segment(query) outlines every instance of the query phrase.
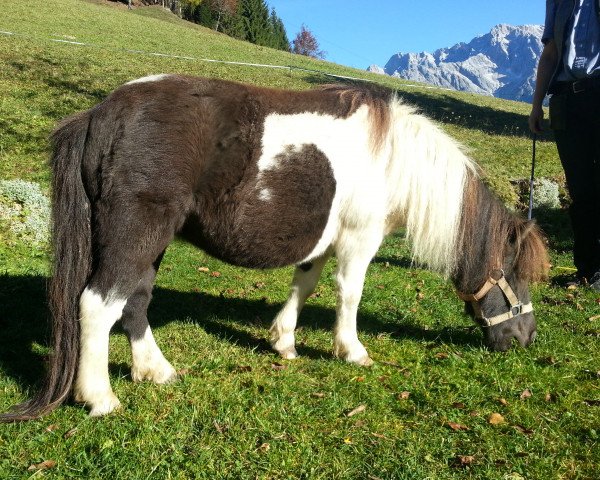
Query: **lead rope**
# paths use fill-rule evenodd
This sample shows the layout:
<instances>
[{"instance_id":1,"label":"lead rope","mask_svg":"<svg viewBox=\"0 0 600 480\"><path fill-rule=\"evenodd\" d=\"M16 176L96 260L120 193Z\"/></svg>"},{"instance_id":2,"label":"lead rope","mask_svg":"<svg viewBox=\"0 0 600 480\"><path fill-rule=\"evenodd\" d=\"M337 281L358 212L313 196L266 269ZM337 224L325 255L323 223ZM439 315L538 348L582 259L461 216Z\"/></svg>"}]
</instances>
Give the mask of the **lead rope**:
<instances>
[{"instance_id":1,"label":"lead rope","mask_svg":"<svg viewBox=\"0 0 600 480\"><path fill-rule=\"evenodd\" d=\"M537 134L533 133L532 150L532 162L530 179L529 206L527 219L530 220L532 219L533 202L534 180L535 163L536 151L536 146Z\"/></svg>"}]
</instances>

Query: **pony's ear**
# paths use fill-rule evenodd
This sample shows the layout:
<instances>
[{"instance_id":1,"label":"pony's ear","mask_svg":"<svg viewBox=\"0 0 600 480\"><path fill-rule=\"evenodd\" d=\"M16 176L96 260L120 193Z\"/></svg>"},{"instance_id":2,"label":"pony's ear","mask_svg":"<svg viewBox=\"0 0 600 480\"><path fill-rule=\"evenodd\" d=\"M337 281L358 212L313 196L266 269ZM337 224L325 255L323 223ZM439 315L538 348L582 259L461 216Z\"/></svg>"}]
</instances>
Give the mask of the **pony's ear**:
<instances>
[{"instance_id":1,"label":"pony's ear","mask_svg":"<svg viewBox=\"0 0 600 480\"><path fill-rule=\"evenodd\" d=\"M515 241L517 250L515 261L517 270L519 270L521 276L532 281L538 281L547 278L550 265L547 249L547 241L545 237L537 224L533 219L522 223L515 233L516 235Z\"/></svg>"}]
</instances>

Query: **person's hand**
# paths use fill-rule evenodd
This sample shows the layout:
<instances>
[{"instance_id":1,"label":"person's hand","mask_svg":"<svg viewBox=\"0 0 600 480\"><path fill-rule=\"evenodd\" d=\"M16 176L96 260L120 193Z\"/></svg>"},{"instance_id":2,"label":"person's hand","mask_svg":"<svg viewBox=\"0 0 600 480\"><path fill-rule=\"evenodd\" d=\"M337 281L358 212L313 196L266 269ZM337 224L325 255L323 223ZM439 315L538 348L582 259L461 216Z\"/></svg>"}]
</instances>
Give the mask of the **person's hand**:
<instances>
[{"instance_id":1,"label":"person's hand","mask_svg":"<svg viewBox=\"0 0 600 480\"><path fill-rule=\"evenodd\" d=\"M543 126L544 116L544 112L542 106L533 106L528 120L529 128L533 134L540 134L544 130Z\"/></svg>"}]
</instances>

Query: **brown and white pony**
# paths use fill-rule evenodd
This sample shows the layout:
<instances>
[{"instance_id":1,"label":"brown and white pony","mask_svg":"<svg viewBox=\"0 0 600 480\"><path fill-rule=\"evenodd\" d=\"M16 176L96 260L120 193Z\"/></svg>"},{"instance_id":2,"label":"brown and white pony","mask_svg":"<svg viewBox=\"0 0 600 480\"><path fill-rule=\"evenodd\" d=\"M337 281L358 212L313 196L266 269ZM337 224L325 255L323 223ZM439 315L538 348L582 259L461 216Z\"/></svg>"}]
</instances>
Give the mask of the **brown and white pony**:
<instances>
[{"instance_id":1,"label":"brown and white pony","mask_svg":"<svg viewBox=\"0 0 600 480\"><path fill-rule=\"evenodd\" d=\"M506 350L514 337L524 346L533 340L536 330L527 283L542 277L547 265L545 245L537 228L506 210L481 182L474 166L452 139L392 93L354 87L327 86L311 91L281 91L219 80L160 74L124 84L94 108L66 119L53 134L53 225L54 267L48 294L53 324L53 352L45 382L36 397L1 417L3 421L34 419L61 404L71 393L95 415L105 415L120 406L108 379L109 331L119 318L132 346L132 379L166 383L177 375L155 342L146 315L156 273L165 250L176 234L223 261L250 269L297 265L289 298L271 325L271 346L285 358L296 358L294 331L299 311L314 288L329 256L336 254L338 299L334 341L334 353L346 361L366 365L373 363L356 335L356 316L367 268L386 234L405 227L414 261L450 277L483 329L491 349Z\"/></svg>"}]
</instances>

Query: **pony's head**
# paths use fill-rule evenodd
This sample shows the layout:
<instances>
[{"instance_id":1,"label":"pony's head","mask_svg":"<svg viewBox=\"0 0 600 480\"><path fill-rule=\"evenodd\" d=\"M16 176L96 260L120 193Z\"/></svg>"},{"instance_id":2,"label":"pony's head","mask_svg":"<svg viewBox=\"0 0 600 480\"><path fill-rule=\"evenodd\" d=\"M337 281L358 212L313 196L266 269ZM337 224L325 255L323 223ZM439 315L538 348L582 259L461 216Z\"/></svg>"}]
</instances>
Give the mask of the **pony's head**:
<instances>
[{"instance_id":1,"label":"pony's head","mask_svg":"<svg viewBox=\"0 0 600 480\"><path fill-rule=\"evenodd\" d=\"M488 263L485 268L487 277L483 285L474 293L458 292L459 297L466 302L466 311L482 328L486 344L495 351L507 351L515 340L524 348L533 342L536 336L536 323L530 298L529 283L540 280L546 276L549 264L544 239L536 224L515 218L515 221L507 231L508 235L504 244L497 257L503 259L495 264Z\"/></svg>"}]
</instances>

